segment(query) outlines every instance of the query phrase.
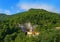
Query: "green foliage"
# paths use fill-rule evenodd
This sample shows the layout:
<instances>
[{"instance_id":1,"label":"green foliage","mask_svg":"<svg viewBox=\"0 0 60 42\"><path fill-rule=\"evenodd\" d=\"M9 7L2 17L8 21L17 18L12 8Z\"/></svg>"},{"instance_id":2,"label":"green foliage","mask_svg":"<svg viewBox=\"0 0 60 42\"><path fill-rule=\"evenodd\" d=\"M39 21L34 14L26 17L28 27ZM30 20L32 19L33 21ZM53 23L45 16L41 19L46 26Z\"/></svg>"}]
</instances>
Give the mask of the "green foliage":
<instances>
[{"instance_id":1,"label":"green foliage","mask_svg":"<svg viewBox=\"0 0 60 42\"><path fill-rule=\"evenodd\" d=\"M14 14L16 15L4 15L6 14L0 15L0 42L60 42L60 30L57 30L54 28L59 27L60 27L60 14L49 12L45 10L41 9L30 9L30 10L25 12ZM38 36L33 37L29 37L23 32L21 30L18 26L17 24L19 23L20 24L24 24L25 22L29 22L27 21L31 22L32 25L36 25L35 24L39 26L35 29L35 31L39 31L40 33L40 35Z\"/></svg>"}]
</instances>

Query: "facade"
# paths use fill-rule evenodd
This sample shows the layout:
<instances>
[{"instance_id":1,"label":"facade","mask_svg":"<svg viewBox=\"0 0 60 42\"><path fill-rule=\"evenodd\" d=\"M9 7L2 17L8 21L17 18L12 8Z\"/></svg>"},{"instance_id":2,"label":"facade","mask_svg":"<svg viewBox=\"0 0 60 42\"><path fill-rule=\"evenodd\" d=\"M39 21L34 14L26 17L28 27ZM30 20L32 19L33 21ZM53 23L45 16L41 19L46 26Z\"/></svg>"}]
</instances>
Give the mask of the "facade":
<instances>
[{"instance_id":1,"label":"facade","mask_svg":"<svg viewBox=\"0 0 60 42\"><path fill-rule=\"evenodd\" d=\"M41 33L37 32L27 32L27 34L29 37L33 36L37 36Z\"/></svg>"}]
</instances>

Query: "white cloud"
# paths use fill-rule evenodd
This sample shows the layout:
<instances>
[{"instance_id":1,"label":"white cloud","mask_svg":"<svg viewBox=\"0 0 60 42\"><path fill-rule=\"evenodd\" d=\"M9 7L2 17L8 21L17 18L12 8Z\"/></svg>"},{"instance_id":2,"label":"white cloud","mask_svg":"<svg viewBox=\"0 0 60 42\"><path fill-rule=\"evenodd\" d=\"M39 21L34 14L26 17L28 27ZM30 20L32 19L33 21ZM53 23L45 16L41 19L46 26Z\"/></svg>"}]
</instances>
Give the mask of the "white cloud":
<instances>
[{"instance_id":1,"label":"white cloud","mask_svg":"<svg viewBox=\"0 0 60 42\"><path fill-rule=\"evenodd\" d=\"M0 9L0 13L4 13L8 15L11 15L11 12L8 10L6 10Z\"/></svg>"},{"instance_id":2,"label":"white cloud","mask_svg":"<svg viewBox=\"0 0 60 42\"><path fill-rule=\"evenodd\" d=\"M44 9L48 11L59 13L60 10L59 10L52 5L47 4L43 4L42 2L42 4L38 4L34 3L33 4L25 3L18 3L17 6L21 9L28 10L32 8L39 9Z\"/></svg>"},{"instance_id":3,"label":"white cloud","mask_svg":"<svg viewBox=\"0 0 60 42\"><path fill-rule=\"evenodd\" d=\"M5 10L4 13L8 15L11 15L11 12L9 10Z\"/></svg>"}]
</instances>

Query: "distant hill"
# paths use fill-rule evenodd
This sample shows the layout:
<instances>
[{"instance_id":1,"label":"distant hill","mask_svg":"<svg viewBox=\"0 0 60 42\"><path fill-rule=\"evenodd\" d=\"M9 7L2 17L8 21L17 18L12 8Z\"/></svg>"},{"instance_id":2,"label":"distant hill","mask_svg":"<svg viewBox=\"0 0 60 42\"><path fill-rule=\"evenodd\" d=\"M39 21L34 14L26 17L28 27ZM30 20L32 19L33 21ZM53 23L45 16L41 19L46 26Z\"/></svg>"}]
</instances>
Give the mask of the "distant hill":
<instances>
[{"instance_id":1,"label":"distant hill","mask_svg":"<svg viewBox=\"0 0 60 42\"><path fill-rule=\"evenodd\" d=\"M1 13L0 14L0 21L4 21L9 17L11 16Z\"/></svg>"}]
</instances>

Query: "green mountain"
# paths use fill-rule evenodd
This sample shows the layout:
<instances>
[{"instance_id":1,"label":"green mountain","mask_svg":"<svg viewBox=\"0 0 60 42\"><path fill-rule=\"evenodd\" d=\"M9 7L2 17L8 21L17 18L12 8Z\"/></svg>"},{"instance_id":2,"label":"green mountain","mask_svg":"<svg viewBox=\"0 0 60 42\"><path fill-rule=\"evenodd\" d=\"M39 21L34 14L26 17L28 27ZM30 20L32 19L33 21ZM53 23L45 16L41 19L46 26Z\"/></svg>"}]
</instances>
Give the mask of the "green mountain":
<instances>
[{"instance_id":1,"label":"green mountain","mask_svg":"<svg viewBox=\"0 0 60 42\"><path fill-rule=\"evenodd\" d=\"M28 21L29 21L34 24L39 24L37 25L43 24L43 25L48 23L49 26L51 23L52 26L54 24L55 25L60 23L59 20L60 22L60 14L49 12L45 10L41 9L29 9L31 10L24 12L13 15L16 17L12 17L16 20L16 22L20 23L24 23ZM50 24L49 24L49 23L50 23Z\"/></svg>"},{"instance_id":2,"label":"green mountain","mask_svg":"<svg viewBox=\"0 0 60 42\"><path fill-rule=\"evenodd\" d=\"M1 13L0 14L0 21L6 21L8 17L9 17L11 16Z\"/></svg>"},{"instance_id":3,"label":"green mountain","mask_svg":"<svg viewBox=\"0 0 60 42\"><path fill-rule=\"evenodd\" d=\"M31 9L29 10L21 13L17 13L13 15L10 15L0 14L0 42L60 42L60 14L51 12L41 9ZM27 35L23 32L22 31L18 25L19 24L23 24L27 22L29 22L33 25L38 25L35 30L35 31L39 31L40 34L37 36L32 37L34 36L31 37L27 37L29 36Z\"/></svg>"}]
</instances>

